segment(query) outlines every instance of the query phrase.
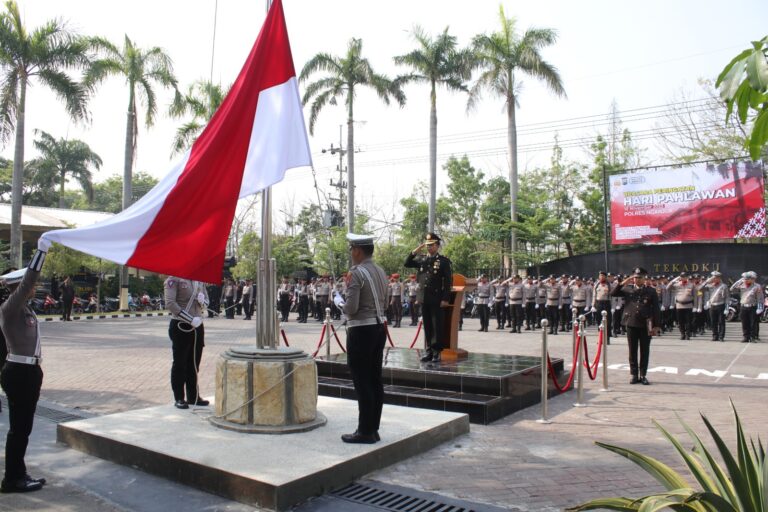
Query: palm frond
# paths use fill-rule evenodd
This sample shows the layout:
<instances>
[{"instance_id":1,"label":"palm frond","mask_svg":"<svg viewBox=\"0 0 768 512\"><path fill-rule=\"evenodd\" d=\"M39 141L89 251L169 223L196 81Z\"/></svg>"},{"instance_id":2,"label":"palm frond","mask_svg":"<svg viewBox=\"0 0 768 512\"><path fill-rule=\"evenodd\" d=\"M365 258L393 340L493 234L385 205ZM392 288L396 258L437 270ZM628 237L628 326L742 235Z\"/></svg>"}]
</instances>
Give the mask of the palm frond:
<instances>
[{"instance_id":1,"label":"palm frond","mask_svg":"<svg viewBox=\"0 0 768 512\"><path fill-rule=\"evenodd\" d=\"M64 72L59 70L46 68L39 71L38 76L39 80L53 91L57 96L61 100L65 103L66 110L73 119L78 120L88 120L89 114L87 109L88 91L83 85L73 80Z\"/></svg>"},{"instance_id":2,"label":"palm frond","mask_svg":"<svg viewBox=\"0 0 768 512\"><path fill-rule=\"evenodd\" d=\"M306 81L314 72L322 71L334 74L338 76L341 70L338 59L326 53L318 53L309 60L304 66L300 74L299 79L300 82Z\"/></svg>"}]
</instances>

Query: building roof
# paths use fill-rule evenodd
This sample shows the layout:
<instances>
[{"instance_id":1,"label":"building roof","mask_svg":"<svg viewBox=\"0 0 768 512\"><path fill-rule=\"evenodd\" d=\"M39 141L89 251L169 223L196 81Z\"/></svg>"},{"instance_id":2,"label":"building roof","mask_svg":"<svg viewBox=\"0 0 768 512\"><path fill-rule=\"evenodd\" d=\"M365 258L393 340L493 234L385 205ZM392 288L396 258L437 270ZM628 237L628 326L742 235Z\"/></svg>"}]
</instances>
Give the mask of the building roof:
<instances>
[{"instance_id":1,"label":"building roof","mask_svg":"<svg viewBox=\"0 0 768 512\"><path fill-rule=\"evenodd\" d=\"M27 206L22 206L22 213L21 224L23 230L38 231L42 232L54 229L60 229L87 226L108 219L115 214L104 212ZM8 230L11 223L11 203L0 203L0 230Z\"/></svg>"}]
</instances>

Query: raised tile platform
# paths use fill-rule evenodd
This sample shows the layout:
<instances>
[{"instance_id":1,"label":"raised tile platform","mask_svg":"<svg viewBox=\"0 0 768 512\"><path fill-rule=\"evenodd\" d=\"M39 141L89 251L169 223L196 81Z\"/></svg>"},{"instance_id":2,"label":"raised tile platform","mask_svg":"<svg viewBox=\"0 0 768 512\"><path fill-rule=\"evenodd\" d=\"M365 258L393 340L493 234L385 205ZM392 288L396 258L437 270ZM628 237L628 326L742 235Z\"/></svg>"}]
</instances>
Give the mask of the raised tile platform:
<instances>
[{"instance_id":1,"label":"raised tile platform","mask_svg":"<svg viewBox=\"0 0 768 512\"><path fill-rule=\"evenodd\" d=\"M282 435L244 434L216 428L206 420L213 408L182 411L168 405L58 424L57 441L89 454L121 464L135 467L171 480L248 504L284 511L307 499L342 487L368 473L401 461L469 432L469 420L465 414L410 409L389 405L384 406L380 433L382 441L372 445L349 445L340 441L341 434L355 431L357 421L357 404L353 401L319 396L318 410L328 418L328 424L310 432Z\"/></svg>"},{"instance_id":2,"label":"raised tile platform","mask_svg":"<svg viewBox=\"0 0 768 512\"><path fill-rule=\"evenodd\" d=\"M467 359L449 361L445 360L440 363L420 363L423 350L387 347L384 354L383 376L385 385L385 403L410 407L467 413L473 423L488 424L510 414L540 402L541 358L528 356L470 353ZM321 395L351 399L356 398L346 360L346 354L332 354L329 359L317 358L319 381L319 391ZM553 359L552 363L559 380L563 377L563 359ZM554 386L550 385L549 396L557 394Z\"/></svg>"}]
</instances>

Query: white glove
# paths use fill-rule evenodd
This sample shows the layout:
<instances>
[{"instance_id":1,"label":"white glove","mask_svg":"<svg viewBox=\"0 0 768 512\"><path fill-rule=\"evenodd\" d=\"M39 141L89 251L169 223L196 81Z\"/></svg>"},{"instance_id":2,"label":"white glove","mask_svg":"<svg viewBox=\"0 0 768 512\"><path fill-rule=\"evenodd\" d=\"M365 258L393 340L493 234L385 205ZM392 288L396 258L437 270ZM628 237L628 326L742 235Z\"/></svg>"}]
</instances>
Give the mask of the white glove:
<instances>
[{"instance_id":1,"label":"white glove","mask_svg":"<svg viewBox=\"0 0 768 512\"><path fill-rule=\"evenodd\" d=\"M759 306L758 307L755 314L760 315L763 313L765 307Z\"/></svg>"},{"instance_id":2,"label":"white glove","mask_svg":"<svg viewBox=\"0 0 768 512\"><path fill-rule=\"evenodd\" d=\"M333 300L334 303L338 308L342 308L345 304L345 302L343 298L340 294L336 293L334 293Z\"/></svg>"},{"instance_id":3,"label":"white glove","mask_svg":"<svg viewBox=\"0 0 768 512\"><path fill-rule=\"evenodd\" d=\"M596 313L597 311L595 307L592 307L590 312L592 313Z\"/></svg>"},{"instance_id":4,"label":"white glove","mask_svg":"<svg viewBox=\"0 0 768 512\"><path fill-rule=\"evenodd\" d=\"M562 306L560 305L559 304L558 309L562 309Z\"/></svg>"},{"instance_id":5,"label":"white glove","mask_svg":"<svg viewBox=\"0 0 768 512\"><path fill-rule=\"evenodd\" d=\"M704 306L705 311L706 310L709 310L711 306L709 301L707 301Z\"/></svg>"},{"instance_id":6,"label":"white glove","mask_svg":"<svg viewBox=\"0 0 768 512\"><path fill-rule=\"evenodd\" d=\"M616 308L612 308L611 311L611 313L614 313L616 310Z\"/></svg>"},{"instance_id":7,"label":"white glove","mask_svg":"<svg viewBox=\"0 0 768 512\"><path fill-rule=\"evenodd\" d=\"M539 308L539 304L535 304L535 309L538 309Z\"/></svg>"},{"instance_id":8,"label":"white glove","mask_svg":"<svg viewBox=\"0 0 768 512\"><path fill-rule=\"evenodd\" d=\"M201 292L197 294L197 299L199 303L203 308L207 308L208 304L208 302L204 293Z\"/></svg>"},{"instance_id":9,"label":"white glove","mask_svg":"<svg viewBox=\"0 0 768 512\"><path fill-rule=\"evenodd\" d=\"M50 240L48 240L44 235L39 238L38 243L38 250L42 251L43 252L48 252L52 244Z\"/></svg>"},{"instance_id":10,"label":"white glove","mask_svg":"<svg viewBox=\"0 0 768 512\"><path fill-rule=\"evenodd\" d=\"M201 323L203 322L201 317L194 317L192 320L191 324L193 328L196 328L203 324Z\"/></svg>"},{"instance_id":11,"label":"white glove","mask_svg":"<svg viewBox=\"0 0 768 512\"><path fill-rule=\"evenodd\" d=\"M666 310L665 306L661 306L660 310L662 311L662 312Z\"/></svg>"}]
</instances>

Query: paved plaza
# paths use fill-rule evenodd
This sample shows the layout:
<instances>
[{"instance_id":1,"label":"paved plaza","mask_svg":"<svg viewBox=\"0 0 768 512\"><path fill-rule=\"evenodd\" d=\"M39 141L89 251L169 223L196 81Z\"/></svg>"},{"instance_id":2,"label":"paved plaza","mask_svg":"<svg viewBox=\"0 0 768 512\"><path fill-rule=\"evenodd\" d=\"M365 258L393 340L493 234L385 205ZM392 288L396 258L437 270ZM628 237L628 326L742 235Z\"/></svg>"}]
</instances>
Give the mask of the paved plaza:
<instances>
[{"instance_id":1,"label":"paved plaza","mask_svg":"<svg viewBox=\"0 0 768 512\"><path fill-rule=\"evenodd\" d=\"M682 465L650 421L653 417L675 433L682 433L676 413L703 435L704 428L698 414L704 412L730 443L734 429L728 399L735 401L749 434L764 433L768 417L764 404L768 380L768 343L740 344L740 324L729 323L725 343L710 342L707 336L681 342L675 333L653 339L648 386L628 385L626 340L617 338L609 347L609 392L600 392L600 381L585 383L586 408L572 407L577 394L570 392L550 400L551 425L538 424L539 407L533 407L486 426L472 424L470 434L404 462L368 475L370 479L522 511L558 510L591 498L609 495L637 496L661 490L657 483L631 463L592 444L596 440L638 449L678 468ZM167 318L132 318L128 319L45 323L42 327L45 378L42 393L42 405L100 415L171 403L169 376L171 357ZM90 457L55 443L55 424L39 415L27 460L32 474L47 477L50 483L42 491L28 495L3 495L0 499L0 511L13 510L140 510L254 510L248 507ZM206 396L213 396L216 355L231 346L254 343L255 322L217 318L206 321L206 346L200 373L201 392ZM460 346L473 352L540 355L541 332L514 334L504 331L477 332L478 321L469 319L460 335ZM321 323L298 324L293 320L284 326L290 345L314 352L320 333ZM570 333L549 337L552 356L563 357L570 369ZM415 327L390 330L396 346L409 346L414 337ZM589 332L590 357L594 357L596 338L593 328ZM0 432L7 431L7 409L0 416ZM330 437L328 443L341 442Z\"/></svg>"}]
</instances>

